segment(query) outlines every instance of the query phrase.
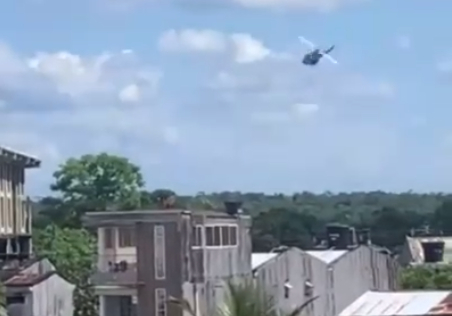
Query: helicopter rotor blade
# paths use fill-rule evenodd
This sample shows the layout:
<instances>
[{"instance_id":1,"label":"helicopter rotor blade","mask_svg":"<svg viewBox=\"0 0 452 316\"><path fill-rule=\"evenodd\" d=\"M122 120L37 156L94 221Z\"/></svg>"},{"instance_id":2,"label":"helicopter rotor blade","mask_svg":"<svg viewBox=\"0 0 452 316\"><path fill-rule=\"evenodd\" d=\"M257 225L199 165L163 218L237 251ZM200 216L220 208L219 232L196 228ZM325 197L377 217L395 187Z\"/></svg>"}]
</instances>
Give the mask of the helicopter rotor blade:
<instances>
[{"instance_id":1,"label":"helicopter rotor blade","mask_svg":"<svg viewBox=\"0 0 452 316\"><path fill-rule=\"evenodd\" d=\"M322 56L329 60L330 62L334 64L338 64L338 61L334 59L331 55L323 53Z\"/></svg>"},{"instance_id":2,"label":"helicopter rotor blade","mask_svg":"<svg viewBox=\"0 0 452 316\"><path fill-rule=\"evenodd\" d=\"M316 47L316 45L312 43L312 42L301 36L299 36L299 39L301 42L302 43L308 46L310 47L308 48L315 49Z\"/></svg>"}]
</instances>

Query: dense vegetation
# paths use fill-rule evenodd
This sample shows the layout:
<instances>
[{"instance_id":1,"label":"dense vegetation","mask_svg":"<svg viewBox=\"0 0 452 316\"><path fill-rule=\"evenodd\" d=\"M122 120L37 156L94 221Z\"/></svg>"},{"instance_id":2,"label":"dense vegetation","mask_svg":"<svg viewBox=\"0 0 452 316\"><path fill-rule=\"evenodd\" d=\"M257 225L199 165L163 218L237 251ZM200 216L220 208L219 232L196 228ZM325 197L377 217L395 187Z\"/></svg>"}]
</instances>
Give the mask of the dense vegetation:
<instances>
[{"instance_id":1,"label":"dense vegetation","mask_svg":"<svg viewBox=\"0 0 452 316\"><path fill-rule=\"evenodd\" d=\"M140 168L127 159L102 153L98 155L87 155L77 158L70 159L54 172L54 183L50 186L54 194L35 202L34 213L35 246L38 253L49 257L67 279L77 285L76 298L76 315L95 315L95 303L88 280L94 264L95 248L94 237L82 228L81 218L86 212L95 211L145 209L180 208L210 210L221 209L225 200L235 199L243 202L243 210L253 217L252 235L254 251L267 251L278 245L295 246L306 249L314 244L314 237L323 237L325 224L333 222L353 225L358 228L370 228L372 232L372 239L375 244L395 250L403 243L405 235L411 230L426 227L447 234L452 234L452 196L438 193L420 194L409 192L397 194L378 191L372 192L337 193L326 192L321 194L306 192L290 194L278 193L274 194L235 192L207 193L201 192L193 196L179 195L170 189L147 190ZM409 270L405 276L405 287L415 287L417 283L413 281L413 273L433 280L423 282L433 288L438 283L442 287L450 280L448 270L444 270L439 277L429 270L417 270Z\"/></svg>"}]
</instances>

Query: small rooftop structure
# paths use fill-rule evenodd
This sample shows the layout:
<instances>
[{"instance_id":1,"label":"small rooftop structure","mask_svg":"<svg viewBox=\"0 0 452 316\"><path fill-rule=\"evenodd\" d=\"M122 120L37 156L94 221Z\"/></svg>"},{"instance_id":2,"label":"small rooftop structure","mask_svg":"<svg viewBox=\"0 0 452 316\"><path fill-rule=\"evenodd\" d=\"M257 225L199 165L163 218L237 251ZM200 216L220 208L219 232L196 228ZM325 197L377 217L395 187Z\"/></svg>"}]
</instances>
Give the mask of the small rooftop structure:
<instances>
[{"instance_id":1,"label":"small rooftop structure","mask_svg":"<svg viewBox=\"0 0 452 316\"><path fill-rule=\"evenodd\" d=\"M4 146L0 146L0 159L4 161L13 162L21 164L24 168L39 168L41 165L41 161L37 158L28 154L22 153L15 150L13 150Z\"/></svg>"},{"instance_id":2,"label":"small rooftop structure","mask_svg":"<svg viewBox=\"0 0 452 316\"><path fill-rule=\"evenodd\" d=\"M443 250L442 261L437 263L452 263L452 237L448 236L432 236L412 237L406 236L406 245L410 255L411 263L414 264L423 264L428 261L425 257L425 250L423 246L427 243L436 243L440 242L444 243Z\"/></svg>"},{"instance_id":3,"label":"small rooftop structure","mask_svg":"<svg viewBox=\"0 0 452 316\"><path fill-rule=\"evenodd\" d=\"M382 292L368 291L356 300L341 312L338 316L400 316L435 315L452 315L452 291L412 291L390 292Z\"/></svg>"}]
</instances>

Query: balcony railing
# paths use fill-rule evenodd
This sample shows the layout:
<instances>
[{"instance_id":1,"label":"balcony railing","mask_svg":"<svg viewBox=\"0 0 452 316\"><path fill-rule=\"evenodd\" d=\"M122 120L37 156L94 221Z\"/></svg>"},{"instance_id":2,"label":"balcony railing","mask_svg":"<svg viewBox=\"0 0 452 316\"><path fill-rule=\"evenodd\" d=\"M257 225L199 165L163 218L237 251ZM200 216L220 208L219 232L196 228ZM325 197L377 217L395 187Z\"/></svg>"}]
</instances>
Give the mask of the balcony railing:
<instances>
[{"instance_id":1,"label":"balcony railing","mask_svg":"<svg viewBox=\"0 0 452 316\"><path fill-rule=\"evenodd\" d=\"M135 286L137 283L137 276L136 255L123 255L116 253L117 254L100 255L98 256L97 265L97 269L91 278L93 285L107 285L130 286Z\"/></svg>"}]
</instances>

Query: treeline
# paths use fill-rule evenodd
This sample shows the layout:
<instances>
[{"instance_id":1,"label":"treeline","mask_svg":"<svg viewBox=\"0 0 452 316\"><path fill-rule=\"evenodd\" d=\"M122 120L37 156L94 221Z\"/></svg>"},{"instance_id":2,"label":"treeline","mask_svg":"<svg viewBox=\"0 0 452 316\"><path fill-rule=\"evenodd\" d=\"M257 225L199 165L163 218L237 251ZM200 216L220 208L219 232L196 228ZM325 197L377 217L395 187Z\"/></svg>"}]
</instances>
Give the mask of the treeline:
<instances>
[{"instance_id":1,"label":"treeline","mask_svg":"<svg viewBox=\"0 0 452 316\"><path fill-rule=\"evenodd\" d=\"M34 246L37 255L48 257L66 279L76 285L75 300L75 315L92 316L97 315L96 302L89 278L95 268L96 256L96 235L83 229L82 218L85 213L93 211L176 209L219 210L223 209L223 202L232 199L243 202L242 209L253 217L252 235L254 251L267 251L279 245L294 246L305 249L313 246L315 237L322 237L326 224L333 222L347 224L360 228L370 228L372 232L372 239L375 244L395 250L403 243L405 235L413 228L429 227L433 230L447 234L452 234L452 196L444 194L418 194L411 192L399 194L380 192L331 193L315 194L308 192L289 194L278 193L274 194L233 192L209 193L200 192L193 196L179 195L170 189L147 190L152 184L152 179L148 180L147 186L139 167L125 158L104 153L96 155L88 155L68 160L58 168L53 175L54 180L51 186L53 194L34 202L33 212ZM442 287L446 284L452 284L441 275L441 281L430 282L431 286ZM407 284L412 284L410 275L407 273ZM414 273L424 273L428 279L428 270Z\"/></svg>"},{"instance_id":2,"label":"treeline","mask_svg":"<svg viewBox=\"0 0 452 316\"><path fill-rule=\"evenodd\" d=\"M451 233L452 221L452 195L439 193L421 194L410 192L396 194L379 191L371 192L336 193L327 192L320 194L305 192L290 194L277 193L275 194L232 192L210 193L200 192L193 196L179 195L170 189L158 189L151 191L145 189L146 184L139 168L126 158L105 154L88 155L75 159L70 159L54 173L54 182L51 187L55 194L35 202L34 226L41 229L51 224L64 228L81 228L81 216L89 211L148 209L157 209L166 208L211 210L222 209L224 201L233 199L243 202L242 209L253 217L253 243L255 251L266 251L281 244L303 248L310 248L313 244L314 237L321 237L327 223L340 223L347 224L360 228L370 228L372 232L372 239L375 244L395 250L402 244L405 236L410 230L428 226L432 229L445 234Z\"/></svg>"}]
</instances>

